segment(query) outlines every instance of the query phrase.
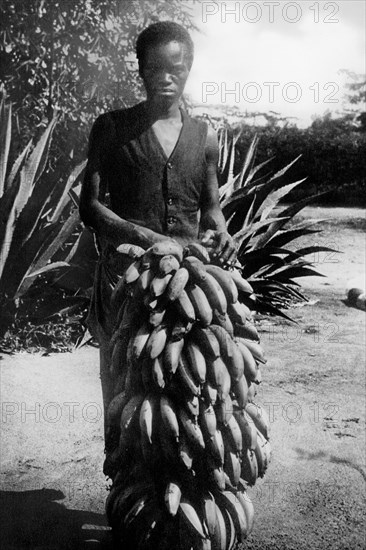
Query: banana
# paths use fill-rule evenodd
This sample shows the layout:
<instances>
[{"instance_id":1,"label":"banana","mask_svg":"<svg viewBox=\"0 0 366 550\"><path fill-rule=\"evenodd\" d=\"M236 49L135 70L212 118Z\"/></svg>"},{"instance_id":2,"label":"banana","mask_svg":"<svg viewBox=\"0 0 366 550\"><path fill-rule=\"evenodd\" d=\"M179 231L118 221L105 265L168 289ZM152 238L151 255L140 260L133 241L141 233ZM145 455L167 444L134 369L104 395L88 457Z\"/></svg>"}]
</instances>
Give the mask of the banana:
<instances>
[{"instance_id":1,"label":"banana","mask_svg":"<svg viewBox=\"0 0 366 550\"><path fill-rule=\"evenodd\" d=\"M247 346L242 342L240 338L236 338L236 343L242 355L244 363L244 372L245 376L248 381L254 381L257 376L257 365L255 360L252 354Z\"/></svg>"},{"instance_id":2,"label":"banana","mask_svg":"<svg viewBox=\"0 0 366 550\"><path fill-rule=\"evenodd\" d=\"M110 371L111 376L114 378L123 373L123 368L126 362L127 347L126 342L126 338L119 338L116 342L113 349L111 358Z\"/></svg>"},{"instance_id":3,"label":"banana","mask_svg":"<svg viewBox=\"0 0 366 550\"><path fill-rule=\"evenodd\" d=\"M244 324L236 323L234 325L234 332L235 336L245 338L249 340L252 340L259 343L260 342L260 338L256 328L254 324L248 321Z\"/></svg>"},{"instance_id":4,"label":"banana","mask_svg":"<svg viewBox=\"0 0 366 550\"><path fill-rule=\"evenodd\" d=\"M142 272L136 282L135 287L133 293L133 298L136 300L141 300L143 297L149 290L151 283L153 280L155 275L153 269L147 269Z\"/></svg>"},{"instance_id":5,"label":"banana","mask_svg":"<svg viewBox=\"0 0 366 550\"><path fill-rule=\"evenodd\" d=\"M187 358L191 371L197 384L203 384L206 380L206 372L207 370L206 361L198 345L191 341L188 341L186 344L184 349L186 358Z\"/></svg>"},{"instance_id":6,"label":"banana","mask_svg":"<svg viewBox=\"0 0 366 550\"><path fill-rule=\"evenodd\" d=\"M216 550L228 550L228 539L224 517L221 510L219 506L215 503L216 508L217 522L217 526L215 534L213 538L213 548Z\"/></svg>"},{"instance_id":7,"label":"banana","mask_svg":"<svg viewBox=\"0 0 366 550\"><path fill-rule=\"evenodd\" d=\"M259 369L258 367L255 379L252 381L257 385L261 384L262 380L262 375L260 367Z\"/></svg>"},{"instance_id":8,"label":"banana","mask_svg":"<svg viewBox=\"0 0 366 550\"><path fill-rule=\"evenodd\" d=\"M189 530L203 539L207 539L202 523L196 510L192 504L185 498L181 498L179 506L179 514L182 519L187 526Z\"/></svg>"},{"instance_id":9,"label":"banana","mask_svg":"<svg viewBox=\"0 0 366 550\"><path fill-rule=\"evenodd\" d=\"M156 388L161 390L164 389L165 385L164 373L162 356L160 355L154 359L152 365L152 379L156 387Z\"/></svg>"},{"instance_id":10,"label":"banana","mask_svg":"<svg viewBox=\"0 0 366 550\"><path fill-rule=\"evenodd\" d=\"M108 494L105 505L105 511L108 522L109 526L110 525L111 513L115 500L119 494L119 489L113 484Z\"/></svg>"},{"instance_id":11,"label":"banana","mask_svg":"<svg viewBox=\"0 0 366 550\"><path fill-rule=\"evenodd\" d=\"M183 339L191 330L193 326L193 324L181 318L176 321L172 329L171 334L171 340L173 341L177 341Z\"/></svg>"},{"instance_id":12,"label":"banana","mask_svg":"<svg viewBox=\"0 0 366 550\"><path fill-rule=\"evenodd\" d=\"M183 351L179 359L178 367L177 372L181 381L183 390L184 390L190 395L199 396L201 392L200 387L194 379L184 352Z\"/></svg>"},{"instance_id":13,"label":"banana","mask_svg":"<svg viewBox=\"0 0 366 550\"><path fill-rule=\"evenodd\" d=\"M119 494L115 499L112 507L111 514L112 526L119 522L123 518L124 518L135 502L139 498L143 495L152 490L153 487L151 482L144 480L143 481L139 480L134 482L121 490L119 488Z\"/></svg>"},{"instance_id":14,"label":"banana","mask_svg":"<svg viewBox=\"0 0 366 550\"><path fill-rule=\"evenodd\" d=\"M184 405L186 409L193 417L197 418L199 413L199 405L200 401L198 397L194 395L190 395L192 396L186 397L184 399Z\"/></svg>"},{"instance_id":15,"label":"banana","mask_svg":"<svg viewBox=\"0 0 366 550\"><path fill-rule=\"evenodd\" d=\"M231 450L229 445L225 445L224 464L224 470L227 474L230 480L231 484L236 488L240 480L241 470L241 464L238 455Z\"/></svg>"},{"instance_id":16,"label":"banana","mask_svg":"<svg viewBox=\"0 0 366 550\"><path fill-rule=\"evenodd\" d=\"M211 324L209 329L213 332L219 343L220 348L220 352L226 363L228 358L233 356L233 345L234 343L232 339L226 329L221 326L217 324Z\"/></svg>"},{"instance_id":17,"label":"banana","mask_svg":"<svg viewBox=\"0 0 366 550\"><path fill-rule=\"evenodd\" d=\"M268 415L266 411L263 407L258 404L254 403L248 403L245 408L246 411L252 419L256 427L263 435L268 441L270 432L270 423Z\"/></svg>"},{"instance_id":18,"label":"banana","mask_svg":"<svg viewBox=\"0 0 366 550\"><path fill-rule=\"evenodd\" d=\"M207 375L208 379L213 386L217 389L218 395L219 400L225 401L226 397L229 393L231 388L231 380L230 375L223 360L219 357L213 361L207 361Z\"/></svg>"},{"instance_id":19,"label":"banana","mask_svg":"<svg viewBox=\"0 0 366 550\"><path fill-rule=\"evenodd\" d=\"M156 414L157 408L157 399L155 395L149 394L144 399L141 406L139 418L139 422L141 437L145 438L152 445L153 425L153 419Z\"/></svg>"},{"instance_id":20,"label":"banana","mask_svg":"<svg viewBox=\"0 0 366 550\"><path fill-rule=\"evenodd\" d=\"M257 388L255 383L249 383L248 386L248 402L253 402L257 394Z\"/></svg>"},{"instance_id":21,"label":"banana","mask_svg":"<svg viewBox=\"0 0 366 550\"><path fill-rule=\"evenodd\" d=\"M206 459L209 477L210 482L211 481L213 489L218 489L221 491L225 490L225 475L222 466L217 466L214 459L212 459L210 455Z\"/></svg>"},{"instance_id":22,"label":"banana","mask_svg":"<svg viewBox=\"0 0 366 550\"><path fill-rule=\"evenodd\" d=\"M214 495L217 503L220 507L220 509L226 509L230 515L233 520L236 532L239 542L243 542L248 534L248 527L245 513L239 501L233 493L226 490L220 493L218 492Z\"/></svg>"},{"instance_id":23,"label":"banana","mask_svg":"<svg viewBox=\"0 0 366 550\"><path fill-rule=\"evenodd\" d=\"M267 361L264 354L262 347L258 343L253 341L246 338L241 338L240 336L240 341L247 347L252 354L255 360L261 363L265 364Z\"/></svg>"},{"instance_id":24,"label":"banana","mask_svg":"<svg viewBox=\"0 0 366 550\"><path fill-rule=\"evenodd\" d=\"M120 423L121 435L120 440L123 444L128 432L133 424L137 414L139 414L139 411L144 398L143 394L137 394L132 397L127 403L123 409L121 416Z\"/></svg>"},{"instance_id":25,"label":"banana","mask_svg":"<svg viewBox=\"0 0 366 550\"><path fill-rule=\"evenodd\" d=\"M141 257L145 252L143 248L136 245L125 243L124 243L115 248L118 253L126 255L132 259L135 260Z\"/></svg>"},{"instance_id":26,"label":"banana","mask_svg":"<svg viewBox=\"0 0 366 550\"><path fill-rule=\"evenodd\" d=\"M193 323L196 319L195 309L186 291L184 289L179 297L175 302L175 305L179 315L181 315L185 321Z\"/></svg>"},{"instance_id":27,"label":"banana","mask_svg":"<svg viewBox=\"0 0 366 550\"><path fill-rule=\"evenodd\" d=\"M183 257L183 248L176 242L166 240L154 244L151 248L151 252L156 256L160 256L162 257L170 255L175 257L181 264Z\"/></svg>"},{"instance_id":28,"label":"banana","mask_svg":"<svg viewBox=\"0 0 366 550\"><path fill-rule=\"evenodd\" d=\"M139 498L137 500L123 519L124 526L127 528L131 525L131 523L137 519L138 515L142 512L145 507L147 503L147 502L151 500L151 494L147 493L145 493Z\"/></svg>"},{"instance_id":29,"label":"banana","mask_svg":"<svg viewBox=\"0 0 366 550\"><path fill-rule=\"evenodd\" d=\"M166 395L162 395L160 399L160 410L162 422L166 429L173 439L177 441L179 440L179 427L177 418L173 403Z\"/></svg>"},{"instance_id":30,"label":"banana","mask_svg":"<svg viewBox=\"0 0 366 550\"><path fill-rule=\"evenodd\" d=\"M225 295L221 287L217 281L212 275L207 272L205 277L200 280L197 284L201 287L205 294L212 309L213 310L217 310L220 314L225 315L227 311L227 303Z\"/></svg>"},{"instance_id":31,"label":"banana","mask_svg":"<svg viewBox=\"0 0 366 550\"><path fill-rule=\"evenodd\" d=\"M228 356L226 362L227 367L233 382L239 382L245 371L245 366L242 354L236 343L236 342L232 341L232 352L231 356Z\"/></svg>"},{"instance_id":32,"label":"banana","mask_svg":"<svg viewBox=\"0 0 366 550\"><path fill-rule=\"evenodd\" d=\"M173 276L171 273L169 273L165 275L161 277L162 276L155 276L152 280L150 284L150 291L151 295L155 298L157 298L163 295L167 288Z\"/></svg>"},{"instance_id":33,"label":"banana","mask_svg":"<svg viewBox=\"0 0 366 550\"><path fill-rule=\"evenodd\" d=\"M178 299L185 288L189 278L189 274L186 268L180 267L175 273L170 281L166 291L165 296L168 301L172 302Z\"/></svg>"},{"instance_id":34,"label":"banana","mask_svg":"<svg viewBox=\"0 0 366 550\"><path fill-rule=\"evenodd\" d=\"M241 505L244 510L247 522L248 536L252 531L254 523L254 507L252 502L244 488L243 488L235 493Z\"/></svg>"},{"instance_id":35,"label":"banana","mask_svg":"<svg viewBox=\"0 0 366 550\"><path fill-rule=\"evenodd\" d=\"M143 353L146 345L150 337L151 330L148 324L144 323L138 331L134 337L132 337L132 343L131 356L128 356L133 364L136 364L139 360Z\"/></svg>"},{"instance_id":36,"label":"banana","mask_svg":"<svg viewBox=\"0 0 366 550\"><path fill-rule=\"evenodd\" d=\"M216 430L213 436L209 437L206 441L206 447L209 454L215 462L215 465L223 466L224 462L224 444L221 430Z\"/></svg>"},{"instance_id":37,"label":"banana","mask_svg":"<svg viewBox=\"0 0 366 550\"><path fill-rule=\"evenodd\" d=\"M184 409L180 408L178 412L178 417L183 430L187 437L190 442L198 449L203 450L205 447L205 445L203 437L202 432L198 424L193 421L187 414Z\"/></svg>"},{"instance_id":38,"label":"banana","mask_svg":"<svg viewBox=\"0 0 366 550\"><path fill-rule=\"evenodd\" d=\"M194 256L186 256L182 263L182 267L184 267L189 271L190 281L196 283L204 279L206 275L206 269L204 264L201 260Z\"/></svg>"},{"instance_id":39,"label":"banana","mask_svg":"<svg viewBox=\"0 0 366 550\"><path fill-rule=\"evenodd\" d=\"M184 340L183 338L177 341L173 341L169 340L164 349L163 354L163 364L164 372L169 375L174 374L178 368L179 360L184 344Z\"/></svg>"},{"instance_id":40,"label":"banana","mask_svg":"<svg viewBox=\"0 0 366 550\"><path fill-rule=\"evenodd\" d=\"M215 531L217 520L214 496L209 492L203 494L202 499L202 503L203 513L209 536L213 537Z\"/></svg>"},{"instance_id":41,"label":"banana","mask_svg":"<svg viewBox=\"0 0 366 550\"><path fill-rule=\"evenodd\" d=\"M244 375L243 375L238 381L233 383L232 389L235 396L238 402L239 407L243 408L247 405L248 401L248 384L246 379Z\"/></svg>"},{"instance_id":42,"label":"banana","mask_svg":"<svg viewBox=\"0 0 366 550\"><path fill-rule=\"evenodd\" d=\"M210 325L212 321L213 317L212 309L206 296L203 290L199 286L194 284L187 288L187 295L193 307L194 311L195 318L199 321L202 326L206 327Z\"/></svg>"},{"instance_id":43,"label":"banana","mask_svg":"<svg viewBox=\"0 0 366 550\"><path fill-rule=\"evenodd\" d=\"M225 399L226 400L220 401L216 404L215 408L217 419L221 424L226 425L233 413L233 404L231 398L229 394L228 393Z\"/></svg>"},{"instance_id":44,"label":"banana","mask_svg":"<svg viewBox=\"0 0 366 550\"><path fill-rule=\"evenodd\" d=\"M128 285L129 285L135 282L139 278L142 265L140 259L135 261L126 269L126 270L123 277L124 279L124 283Z\"/></svg>"},{"instance_id":45,"label":"banana","mask_svg":"<svg viewBox=\"0 0 366 550\"><path fill-rule=\"evenodd\" d=\"M234 415L240 428L242 434L243 444L244 448L254 450L257 445L257 430L254 423L252 419L244 409L234 410Z\"/></svg>"},{"instance_id":46,"label":"banana","mask_svg":"<svg viewBox=\"0 0 366 550\"><path fill-rule=\"evenodd\" d=\"M237 301L233 303L228 304L228 314L233 324L233 325L238 324L244 325L247 321L247 313L245 309L243 308L245 307L241 302ZM249 308L248 311L250 312Z\"/></svg>"},{"instance_id":47,"label":"banana","mask_svg":"<svg viewBox=\"0 0 366 550\"><path fill-rule=\"evenodd\" d=\"M180 485L174 482L169 482L166 488L164 498L165 504L169 514L173 516L177 514L179 507L181 499L182 494Z\"/></svg>"},{"instance_id":48,"label":"banana","mask_svg":"<svg viewBox=\"0 0 366 550\"><path fill-rule=\"evenodd\" d=\"M146 354L152 359L156 359L163 351L167 340L168 334L168 330L166 326L160 325L153 330L150 335L147 341L146 346Z\"/></svg>"},{"instance_id":49,"label":"banana","mask_svg":"<svg viewBox=\"0 0 366 550\"><path fill-rule=\"evenodd\" d=\"M206 248L198 243L192 242L187 245L184 250L185 252L185 256L195 256L205 264L208 264L210 261L210 257L208 252Z\"/></svg>"},{"instance_id":50,"label":"banana","mask_svg":"<svg viewBox=\"0 0 366 550\"><path fill-rule=\"evenodd\" d=\"M258 467L257 460L255 454L252 450L248 449L243 454L242 458L241 471L241 475L248 484L248 485L253 486L258 478Z\"/></svg>"},{"instance_id":51,"label":"banana","mask_svg":"<svg viewBox=\"0 0 366 550\"><path fill-rule=\"evenodd\" d=\"M258 476L263 477L268 467L270 458L270 448L269 451L266 448L266 444L270 445L258 429L257 434L257 445L254 451L257 460L258 470Z\"/></svg>"},{"instance_id":52,"label":"banana","mask_svg":"<svg viewBox=\"0 0 366 550\"><path fill-rule=\"evenodd\" d=\"M166 309L158 310L160 309L156 309L152 311L151 311L149 315L149 323L152 327L156 328L160 326L162 323L164 319L166 313Z\"/></svg>"},{"instance_id":53,"label":"banana","mask_svg":"<svg viewBox=\"0 0 366 550\"><path fill-rule=\"evenodd\" d=\"M174 273L179 269L180 264L177 258L170 254L162 257L159 262L159 273L162 277L169 274Z\"/></svg>"},{"instance_id":54,"label":"banana","mask_svg":"<svg viewBox=\"0 0 366 550\"><path fill-rule=\"evenodd\" d=\"M234 415L229 418L229 419L224 429L224 437L228 437L230 444L235 452L241 454L243 447L243 443L242 434L239 426Z\"/></svg>"},{"instance_id":55,"label":"banana","mask_svg":"<svg viewBox=\"0 0 366 550\"><path fill-rule=\"evenodd\" d=\"M207 381L203 384L202 390L202 394L206 402L214 406L217 400L217 395L218 393L216 389Z\"/></svg>"},{"instance_id":56,"label":"banana","mask_svg":"<svg viewBox=\"0 0 366 550\"><path fill-rule=\"evenodd\" d=\"M248 295L252 295L254 291L253 288L247 280L243 278L239 271L236 269L232 269L234 270L229 271L229 273L233 280L239 292L242 292Z\"/></svg>"},{"instance_id":57,"label":"banana","mask_svg":"<svg viewBox=\"0 0 366 550\"><path fill-rule=\"evenodd\" d=\"M194 325L192 332L192 340L197 344L204 355L207 361L209 360L213 361L220 356L220 347L216 337L213 333L209 328L202 328Z\"/></svg>"},{"instance_id":58,"label":"banana","mask_svg":"<svg viewBox=\"0 0 366 550\"><path fill-rule=\"evenodd\" d=\"M193 459L193 455L191 445L190 445L188 440L184 433L183 432L180 436L179 443L179 458L181 462L185 467L188 471L192 469Z\"/></svg>"},{"instance_id":59,"label":"banana","mask_svg":"<svg viewBox=\"0 0 366 550\"><path fill-rule=\"evenodd\" d=\"M126 392L122 391L113 398L109 404L107 411L107 426L118 426L119 424L122 412L129 399Z\"/></svg>"},{"instance_id":60,"label":"banana","mask_svg":"<svg viewBox=\"0 0 366 550\"><path fill-rule=\"evenodd\" d=\"M215 265L210 264L206 266L206 271L214 277L220 285L225 295L228 304L235 303L238 299L238 290L232 278L228 272L220 267Z\"/></svg>"},{"instance_id":61,"label":"banana","mask_svg":"<svg viewBox=\"0 0 366 550\"><path fill-rule=\"evenodd\" d=\"M213 313L213 323L220 326L220 327L224 328L231 338L235 337L234 336L234 329L233 324L227 312L225 315L221 314L216 310L214 310Z\"/></svg>"},{"instance_id":62,"label":"banana","mask_svg":"<svg viewBox=\"0 0 366 550\"><path fill-rule=\"evenodd\" d=\"M206 439L210 437L214 436L217 428L217 424L216 415L213 406L210 404L207 405L202 399L199 406L199 423L204 436Z\"/></svg>"},{"instance_id":63,"label":"banana","mask_svg":"<svg viewBox=\"0 0 366 550\"><path fill-rule=\"evenodd\" d=\"M222 512L225 523L227 535L227 550L231 550L235 545L237 541L236 531L233 519L229 512L226 508L222 508Z\"/></svg>"}]
</instances>

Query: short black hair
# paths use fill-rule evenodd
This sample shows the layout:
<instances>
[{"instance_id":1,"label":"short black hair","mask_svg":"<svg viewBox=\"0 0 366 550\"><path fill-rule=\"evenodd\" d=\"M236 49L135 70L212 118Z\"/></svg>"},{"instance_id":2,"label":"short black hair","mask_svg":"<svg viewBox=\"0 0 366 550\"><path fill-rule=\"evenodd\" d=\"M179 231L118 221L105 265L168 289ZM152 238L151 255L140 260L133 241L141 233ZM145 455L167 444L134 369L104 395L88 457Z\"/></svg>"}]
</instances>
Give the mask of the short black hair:
<instances>
[{"instance_id":1,"label":"short black hair","mask_svg":"<svg viewBox=\"0 0 366 550\"><path fill-rule=\"evenodd\" d=\"M139 35L136 42L136 53L139 64L140 73L143 67L143 62L146 51L150 47L161 44L165 44L171 41L176 41L186 45L189 65L189 69L192 65L194 54L194 47L193 42L187 30L177 23L169 21L163 21L161 22L153 23L143 30Z\"/></svg>"}]
</instances>

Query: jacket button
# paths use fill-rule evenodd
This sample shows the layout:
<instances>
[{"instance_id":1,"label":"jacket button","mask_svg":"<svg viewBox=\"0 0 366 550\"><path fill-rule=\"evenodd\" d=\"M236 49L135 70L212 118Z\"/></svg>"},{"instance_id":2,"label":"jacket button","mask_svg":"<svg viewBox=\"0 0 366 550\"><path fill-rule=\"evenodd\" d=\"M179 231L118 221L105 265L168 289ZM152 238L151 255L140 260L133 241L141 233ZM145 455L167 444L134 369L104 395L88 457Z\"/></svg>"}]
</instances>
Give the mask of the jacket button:
<instances>
[{"instance_id":1,"label":"jacket button","mask_svg":"<svg viewBox=\"0 0 366 550\"><path fill-rule=\"evenodd\" d=\"M170 225L174 224L176 221L177 220L173 217L169 217L167 220L167 223Z\"/></svg>"},{"instance_id":2,"label":"jacket button","mask_svg":"<svg viewBox=\"0 0 366 550\"><path fill-rule=\"evenodd\" d=\"M170 162L167 163L167 168L170 169L172 168L172 163Z\"/></svg>"},{"instance_id":3,"label":"jacket button","mask_svg":"<svg viewBox=\"0 0 366 550\"><path fill-rule=\"evenodd\" d=\"M167 200L167 204L170 205L174 204L173 203L173 199L171 198L170 198Z\"/></svg>"}]
</instances>

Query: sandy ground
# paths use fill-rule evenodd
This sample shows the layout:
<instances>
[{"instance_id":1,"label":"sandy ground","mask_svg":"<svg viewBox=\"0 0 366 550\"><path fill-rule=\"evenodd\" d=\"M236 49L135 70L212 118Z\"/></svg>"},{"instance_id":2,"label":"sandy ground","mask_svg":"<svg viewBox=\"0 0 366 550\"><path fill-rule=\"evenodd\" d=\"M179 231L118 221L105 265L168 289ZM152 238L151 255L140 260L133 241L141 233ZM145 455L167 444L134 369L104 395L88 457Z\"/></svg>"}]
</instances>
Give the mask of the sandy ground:
<instances>
[{"instance_id":1,"label":"sandy ground","mask_svg":"<svg viewBox=\"0 0 366 550\"><path fill-rule=\"evenodd\" d=\"M261 338L270 361L263 371L263 382L258 396L271 416L273 459L267 475L250 491L256 510L255 529L245 547L252 549L305 550L340 550L365 548L364 496L365 492L365 312L348 307L343 301L348 280L365 273L365 216L362 210L310 208L303 213L307 218L331 218L322 224L323 233L305 241L307 245L317 242L339 250L342 254L321 253L315 258L318 269L328 278L311 278L304 284L311 304L289 311L299 324L291 325L274 319L261 322ZM1 547L5 550L35 549L44 550L91 548L111 549L111 536L103 513L108 484L101 471L103 451L101 395L98 373L98 351L94 348L84 348L72 354L60 354L49 357L24 354L1 357L1 520L0 527Z\"/></svg>"}]
</instances>

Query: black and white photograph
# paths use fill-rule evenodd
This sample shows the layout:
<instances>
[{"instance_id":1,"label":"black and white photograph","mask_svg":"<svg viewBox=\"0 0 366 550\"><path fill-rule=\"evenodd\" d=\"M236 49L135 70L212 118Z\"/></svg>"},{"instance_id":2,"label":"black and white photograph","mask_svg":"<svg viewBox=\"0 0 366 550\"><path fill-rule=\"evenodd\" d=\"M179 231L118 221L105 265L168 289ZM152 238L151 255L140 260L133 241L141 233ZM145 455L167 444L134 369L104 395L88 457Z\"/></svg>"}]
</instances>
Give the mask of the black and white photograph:
<instances>
[{"instance_id":1,"label":"black and white photograph","mask_svg":"<svg viewBox=\"0 0 366 550\"><path fill-rule=\"evenodd\" d=\"M365 0L0 0L0 547L5 550L363 550L366 546L365 497L366 467L366 4Z\"/></svg>"}]
</instances>

